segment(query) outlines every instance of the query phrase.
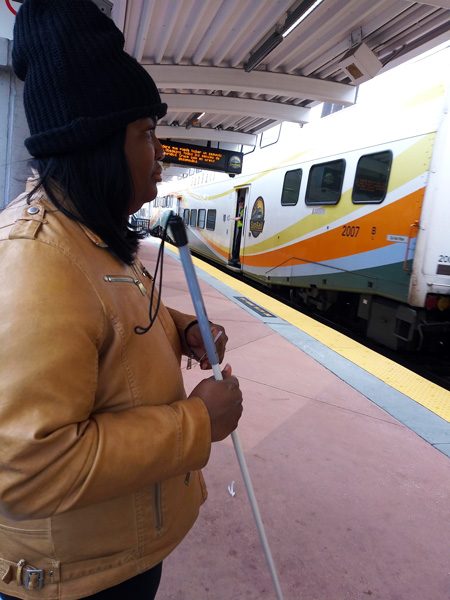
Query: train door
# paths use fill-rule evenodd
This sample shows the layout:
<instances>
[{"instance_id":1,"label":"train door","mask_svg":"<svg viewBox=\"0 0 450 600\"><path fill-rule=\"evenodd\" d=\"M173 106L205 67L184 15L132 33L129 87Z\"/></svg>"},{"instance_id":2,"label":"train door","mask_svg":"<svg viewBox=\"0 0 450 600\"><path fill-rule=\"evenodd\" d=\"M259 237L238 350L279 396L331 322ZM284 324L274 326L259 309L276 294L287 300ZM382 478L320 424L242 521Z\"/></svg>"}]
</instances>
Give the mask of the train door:
<instances>
[{"instance_id":1,"label":"train door","mask_svg":"<svg viewBox=\"0 0 450 600\"><path fill-rule=\"evenodd\" d=\"M228 265L235 268L242 269L241 258L245 243L245 218L247 210L246 204L249 188L237 188L235 198L234 212L232 214L231 220L234 226L230 227L230 258L228 262Z\"/></svg>"},{"instance_id":2,"label":"train door","mask_svg":"<svg viewBox=\"0 0 450 600\"><path fill-rule=\"evenodd\" d=\"M182 216L182 197L180 196L178 197L177 198L177 214L178 216Z\"/></svg>"}]
</instances>

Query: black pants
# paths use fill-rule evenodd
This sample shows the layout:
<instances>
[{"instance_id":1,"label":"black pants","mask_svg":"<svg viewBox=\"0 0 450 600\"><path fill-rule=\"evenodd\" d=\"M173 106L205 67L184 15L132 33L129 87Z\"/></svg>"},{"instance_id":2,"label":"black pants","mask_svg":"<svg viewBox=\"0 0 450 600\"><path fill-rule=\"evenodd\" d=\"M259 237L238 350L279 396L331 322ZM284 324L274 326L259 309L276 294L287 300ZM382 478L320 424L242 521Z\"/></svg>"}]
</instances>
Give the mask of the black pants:
<instances>
[{"instance_id":1,"label":"black pants","mask_svg":"<svg viewBox=\"0 0 450 600\"><path fill-rule=\"evenodd\" d=\"M235 260L239 261L240 250L242 231L242 227L237 227L237 228L232 254L232 259Z\"/></svg>"},{"instance_id":2,"label":"black pants","mask_svg":"<svg viewBox=\"0 0 450 600\"><path fill-rule=\"evenodd\" d=\"M154 600L161 579L162 563L148 571L111 588L109 588L93 595L84 598L79 600L125 600L129 599L136 600ZM2 593L0 597L3 600L18 600L13 596L6 595Z\"/></svg>"}]
</instances>

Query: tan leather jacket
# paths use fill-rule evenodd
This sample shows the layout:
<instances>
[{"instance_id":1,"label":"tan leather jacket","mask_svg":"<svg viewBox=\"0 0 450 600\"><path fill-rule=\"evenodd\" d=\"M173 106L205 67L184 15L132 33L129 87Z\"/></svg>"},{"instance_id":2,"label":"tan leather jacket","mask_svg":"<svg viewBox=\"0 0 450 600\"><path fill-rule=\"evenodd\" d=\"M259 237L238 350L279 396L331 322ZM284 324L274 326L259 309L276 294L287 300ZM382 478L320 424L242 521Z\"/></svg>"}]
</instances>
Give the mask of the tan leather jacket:
<instances>
[{"instance_id":1,"label":"tan leather jacket","mask_svg":"<svg viewBox=\"0 0 450 600\"><path fill-rule=\"evenodd\" d=\"M0 592L21 598L78 599L117 584L156 565L172 551L193 525L207 493L199 470L207 463L211 447L209 415L200 398L186 398L179 365L186 326L193 318L161 306L157 320L146 335L136 335L135 325L147 326L151 278L139 262L129 268L118 261L92 232L58 212L41 193L36 195L29 207L22 196L0 214Z\"/></svg>"}]
</instances>

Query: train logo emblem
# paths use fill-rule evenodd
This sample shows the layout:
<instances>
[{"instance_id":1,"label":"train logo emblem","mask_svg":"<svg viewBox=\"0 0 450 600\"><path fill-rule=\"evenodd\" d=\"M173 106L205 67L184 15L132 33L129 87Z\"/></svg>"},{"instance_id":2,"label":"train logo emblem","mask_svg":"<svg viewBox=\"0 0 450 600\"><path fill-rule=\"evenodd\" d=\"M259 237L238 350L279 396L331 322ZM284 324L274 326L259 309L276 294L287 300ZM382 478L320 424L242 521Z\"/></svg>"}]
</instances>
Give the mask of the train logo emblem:
<instances>
[{"instance_id":1,"label":"train logo emblem","mask_svg":"<svg viewBox=\"0 0 450 600\"><path fill-rule=\"evenodd\" d=\"M250 231L255 238L258 237L263 230L264 224L265 208L263 199L260 195L255 201L252 209L250 221Z\"/></svg>"},{"instance_id":2,"label":"train logo emblem","mask_svg":"<svg viewBox=\"0 0 450 600\"><path fill-rule=\"evenodd\" d=\"M236 155L232 155L229 160L228 167L228 171L240 174L242 170L242 161L240 156Z\"/></svg>"}]
</instances>

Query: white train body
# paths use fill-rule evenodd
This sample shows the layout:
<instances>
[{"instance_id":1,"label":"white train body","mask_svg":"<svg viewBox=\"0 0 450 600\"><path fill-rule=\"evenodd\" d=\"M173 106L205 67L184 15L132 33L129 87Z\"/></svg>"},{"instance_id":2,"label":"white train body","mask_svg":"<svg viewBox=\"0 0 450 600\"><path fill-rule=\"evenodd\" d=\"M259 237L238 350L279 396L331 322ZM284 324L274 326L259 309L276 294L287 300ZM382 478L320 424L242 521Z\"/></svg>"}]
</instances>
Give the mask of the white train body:
<instances>
[{"instance_id":1,"label":"white train body","mask_svg":"<svg viewBox=\"0 0 450 600\"><path fill-rule=\"evenodd\" d=\"M450 50L446 49L390 72L362 86L358 104L302 127L284 123L278 142L245 155L242 174L233 178L221 173L203 171L163 185L160 198L150 210L150 219L163 210L161 204L185 217L191 249L222 264L229 264L235 233L238 196L246 197L238 268L246 276L269 286L289 286L293 297L325 310L345 295L355 299L355 316L365 322L368 336L394 348L401 346L420 346L429 333L446 336L450 326L450 87L444 78L450 73Z\"/></svg>"}]
</instances>

